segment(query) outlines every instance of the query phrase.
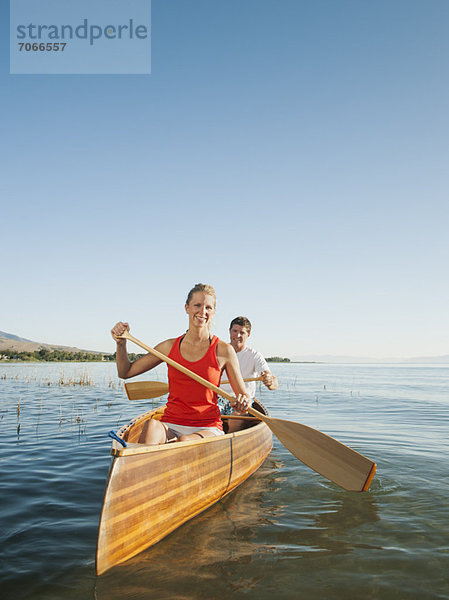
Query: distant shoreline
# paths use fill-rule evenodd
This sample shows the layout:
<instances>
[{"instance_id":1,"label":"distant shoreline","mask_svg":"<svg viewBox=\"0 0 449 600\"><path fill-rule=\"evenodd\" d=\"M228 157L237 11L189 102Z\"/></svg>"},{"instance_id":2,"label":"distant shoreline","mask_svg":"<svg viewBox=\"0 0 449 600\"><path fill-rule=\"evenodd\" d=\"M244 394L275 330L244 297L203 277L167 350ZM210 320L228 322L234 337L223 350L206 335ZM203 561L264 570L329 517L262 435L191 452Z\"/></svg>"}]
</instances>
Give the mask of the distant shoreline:
<instances>
[{"instance_id":1,"label":"distant shoreline","mask_svg":"<svg viewBox=\"0 0 449 600\"><path fill-rule=\"evenodd\" d=\"M50 350L42 348L42 349L32 352L27 351L23 352L19 352L12 350L4 350L0 351L0 364L6 364L14 362L33 363L45 363L49 362L53 363L84 362L115 362L116 359L115 354L105 353L97 353L81 351L74 352L55 350ZM136 360L141 354L128 353L131 361Z\"/></svg>"},{"instance_id":2,"label":"distant shoreline","mask_svg":"<svg viewBox=\"0 0 449 600\"><path fill-rule=\"evenodd\" d=\"M4 364L16 362L111 362L115 361L115 353L96 351L67 346L53 345L31 341L0 330L0 364ZM291 359L277 355L266 358L268 363L279 364L345 364L368 365L372 364L387 365L401 364L412 365L449 365L449 354L436 356L388 357L376 358L367 356L361 357L355 356L324 354L296 354ZM132 360L141 354L128 353Z\"/></svg>"},{"instance_id":3,"label":"distant shoreline","mask_svg":"<svg viewBox=\"0 0 449 600\"><path fill-rule=\"evenodd\" d=\"M393 361L390 362L373 360L372 362L338 361L291 361L288 363L268 363L271 364L296 365L300 364L305 365L347 366L351 365L356 367L383 366L387 367L391 366L414 367L438 367L449 368L448 362L429 362ZM28 364L32 365L53 364L68 364L72 363L87 364L96 364L100 363L107 364L115 364L115 358L110 360L104 360L98 359L94 360L88 359L81 359L77 358L64 360L20 359L0 359L0 368L12 364Z\"/></svg>"}]
</instances>

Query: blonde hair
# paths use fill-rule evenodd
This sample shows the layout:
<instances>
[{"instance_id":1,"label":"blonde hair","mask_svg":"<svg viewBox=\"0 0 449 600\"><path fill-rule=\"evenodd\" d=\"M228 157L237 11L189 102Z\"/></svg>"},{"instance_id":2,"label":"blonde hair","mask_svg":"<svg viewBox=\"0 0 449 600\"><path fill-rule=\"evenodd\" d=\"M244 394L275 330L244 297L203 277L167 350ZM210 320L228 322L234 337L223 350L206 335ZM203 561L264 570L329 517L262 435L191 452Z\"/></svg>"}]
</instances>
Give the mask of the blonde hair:
<instances>
[{"instance_id":1,"label":"blonde hair","mask_svg":"<svg viewBox=\"0 0 449 600\"><path fill-rule=\"evenodd\" d=\"M194 293L198 292L202 292L209 295L213 297L216 305L216 294L214 288L210 285L201 283L197 283L189 292L187 297L186 304L189 305L191 300Z\"/></svg>"}]
</instances>

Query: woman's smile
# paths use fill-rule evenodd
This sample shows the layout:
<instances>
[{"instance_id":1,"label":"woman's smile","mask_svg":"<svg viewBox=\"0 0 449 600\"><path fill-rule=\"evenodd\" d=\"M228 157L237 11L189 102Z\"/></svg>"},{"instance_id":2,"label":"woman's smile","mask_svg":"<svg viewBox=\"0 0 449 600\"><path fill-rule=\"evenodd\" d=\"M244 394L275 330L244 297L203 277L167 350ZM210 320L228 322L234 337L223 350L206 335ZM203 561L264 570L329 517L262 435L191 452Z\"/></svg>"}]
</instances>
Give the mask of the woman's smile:
<instances>
[{"instance_id":1,"label":"woman's smile","mask_svg":"<svg viewBox=\"0 0 449 600\"><path fill-rule=\"evenodd\" d=\"M213 297L202 292L196 292L193 296L191 301L185 308L192 324L202 327L208 325L215 312L215 302Z\"/></svg>"}]
</instances>

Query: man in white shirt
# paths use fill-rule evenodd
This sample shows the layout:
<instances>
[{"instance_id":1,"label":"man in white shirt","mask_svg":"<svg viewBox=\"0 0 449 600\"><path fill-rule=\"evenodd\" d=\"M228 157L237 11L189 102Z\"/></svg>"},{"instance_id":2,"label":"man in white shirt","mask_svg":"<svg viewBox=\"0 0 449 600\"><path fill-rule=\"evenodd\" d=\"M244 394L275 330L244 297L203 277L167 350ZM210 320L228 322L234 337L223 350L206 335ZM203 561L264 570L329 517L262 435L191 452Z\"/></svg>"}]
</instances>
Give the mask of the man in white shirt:
<instances>
[{"instance_id":1,"label":"man in white shirt","mask_svg":"<svg viewBox=\"0 0 449 600\"><path fill-rule=\"evenodd\" d=\"M261 353L245 345L251 333L251 323L246 317L240 316L232 320L230 326L230 342L236 352L239 363L242 376L245 379L255 377L262 376L262 381L267 388L274 391L278 386L278 380L271 372L267 363ZM219 404L222 414L230 414L232 411L229 402L220 398ZM254 398L256 391L256 382L245 382L249 395ZM220 387L226 391L232 394L232 390L230 386L226 384Z\"/></svg>"}]
</instances>

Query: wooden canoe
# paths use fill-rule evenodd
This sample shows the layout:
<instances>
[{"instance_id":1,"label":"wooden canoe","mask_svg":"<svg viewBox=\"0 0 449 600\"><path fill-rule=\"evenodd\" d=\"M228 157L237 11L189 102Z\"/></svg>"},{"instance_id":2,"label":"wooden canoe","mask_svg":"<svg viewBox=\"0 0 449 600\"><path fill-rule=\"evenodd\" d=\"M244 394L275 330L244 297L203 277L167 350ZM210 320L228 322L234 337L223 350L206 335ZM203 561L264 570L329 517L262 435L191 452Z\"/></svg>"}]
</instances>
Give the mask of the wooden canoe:
<instances>
[{"instance_id":1,"label":"wooden canoe","mask_svg":"<svg viewBox=\"0 0 449 600\"><path fill-rule=\"evenodd\" d=\"M127 560L159 541L182 524L217 502L244 481L261 466L272 447L272 432L263 422L250 418L245 421L245 428L234 433L185 442L177 442L161 445L147 445L137 443L144 422L149 419L162 417L164 406L142 414L118 431L117 435L128 443L126 448L113 439L111 453L113 457L104 499L99 526L96 561L96 569L98 575ZM267 409L257 400L254 408L267 415Z\"/></svg>"}]
</instances>

